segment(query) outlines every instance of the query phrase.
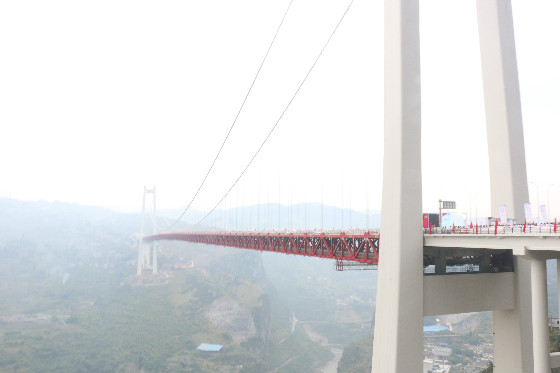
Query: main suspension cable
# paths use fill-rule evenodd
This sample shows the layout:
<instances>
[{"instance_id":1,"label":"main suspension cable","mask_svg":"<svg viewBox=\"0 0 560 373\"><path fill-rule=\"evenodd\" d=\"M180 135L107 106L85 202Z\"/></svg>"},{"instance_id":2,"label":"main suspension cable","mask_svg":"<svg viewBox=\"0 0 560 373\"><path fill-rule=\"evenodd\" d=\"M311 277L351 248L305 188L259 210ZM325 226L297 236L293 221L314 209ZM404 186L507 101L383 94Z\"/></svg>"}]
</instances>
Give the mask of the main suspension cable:
<instances>
[{"instance_id":1,"label":"main suspension cable","mask_svg":"<svg viewBox=\"0 0 560 373\"><path fill-rule=\"evenodd\" d=\"M338 22L336 26L313 63L300 84L294 93L276 122L256 152L233 184L224 195L217 203L196 225L198 225L204 221L207 217L211 215L237 184L262 149L292 103L306 81L309 76L331 40L345 17L349 10L354 0L351 0L348 6Z\"/></svg>"},{"instance_id":2,"label":"main suspension cable","mask_svg":"<svg viewBox=\"0 0 560 373\"><path fill-rule=\"evenodd\" d=\"M214 166L217 160L223 149L225 144L228 139L231 132L236 123L239 116L243 109L248 98L257 79L273 45L279 33L281 27L292 4L293 0L290 0L290 2L276 31L276 32L260 65L256 74L237 113L233 122L230 127L224 140L210 167L201 183L193 197L187 206L176 221L171 225L172 230L178 222L182 219L189 209L196 198Z\"/></svg>"}]
</instances>

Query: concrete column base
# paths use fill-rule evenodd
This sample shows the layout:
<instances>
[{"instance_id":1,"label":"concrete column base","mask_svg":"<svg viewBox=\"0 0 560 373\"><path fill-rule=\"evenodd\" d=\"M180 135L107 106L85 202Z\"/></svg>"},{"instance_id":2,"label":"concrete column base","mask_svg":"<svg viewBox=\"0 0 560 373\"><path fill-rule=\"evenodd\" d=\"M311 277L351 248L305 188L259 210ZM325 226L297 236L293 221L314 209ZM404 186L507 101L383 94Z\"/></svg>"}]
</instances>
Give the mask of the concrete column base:
<instances>
[{"instance_id":1,"label":"concrete column base","mask_svg":"<svg viewBox=\"0 0 560 373\"><path fill-rule=\"evenodd\" d=\"M542 259L533 259L531 262L531 280L533 328L533 339L534 373L550 373L551 369L550 362L549 332L548 329L548 305L546 260Z\"/></svg>"},{"instance_id":2,"label":"concrete column base","mask_svg":"<svg viewBox=\"0 0 560 373\"><path fill-rule=\"evenodd\" d=\"M515 270L514 274L515 278L515 307L510 310L497 310L493 312L493 322L494 336L493 340L494 348L494 373L533 373L532 324L531 287L531 264L528 259L516 257L514 261Z\"/></svg>"}]
</instances>

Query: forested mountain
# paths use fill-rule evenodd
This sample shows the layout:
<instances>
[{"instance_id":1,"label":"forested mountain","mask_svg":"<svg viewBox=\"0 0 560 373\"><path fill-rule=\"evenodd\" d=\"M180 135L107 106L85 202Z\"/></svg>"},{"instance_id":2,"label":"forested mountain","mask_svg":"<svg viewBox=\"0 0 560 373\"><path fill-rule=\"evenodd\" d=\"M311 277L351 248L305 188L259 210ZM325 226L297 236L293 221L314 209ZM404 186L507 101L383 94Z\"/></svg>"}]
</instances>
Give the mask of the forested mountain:
<instances>
[{"instance_id":1,"label":"forested mountain","mask_svg":"<svg viewBox=\"0 0 560 373\"><path fill-rule=\"evenodd\" d=\"M141 216L133 214L119 214L109 210L63 203L27 202L0 198L0 372L304 372L335 371L343 346L367 335L371 330L375 289L375 272L335 272L332 261L186 243L160 242L157 249L160 274L155 276L148 271L136 277L137 242ZM200 343L223 344L222 350L216 353L197 351Z\"/></svg>"}]
</instances>

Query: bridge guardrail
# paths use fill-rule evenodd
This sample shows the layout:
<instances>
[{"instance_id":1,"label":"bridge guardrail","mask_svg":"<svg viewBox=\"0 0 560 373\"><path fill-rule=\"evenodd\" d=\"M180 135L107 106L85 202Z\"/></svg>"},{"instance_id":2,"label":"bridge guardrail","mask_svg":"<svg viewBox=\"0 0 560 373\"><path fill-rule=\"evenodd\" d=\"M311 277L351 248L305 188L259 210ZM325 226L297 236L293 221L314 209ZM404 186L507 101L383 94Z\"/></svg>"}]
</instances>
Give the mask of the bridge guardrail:
<instances>
[{"instance_id":1,"label":"bridge guardrail","mask_svg":"<svg viewBox=\"0 0 560 373\"><path fill-rule=\"evenodd\" d=\"M480 234L493 235L500 235L545 234L554 235L560 233L560 230L556 224L544 223L546 224L534 224L498 225L497 227L494 225L480 225L471 227L463 227L459 226L454 228L442 227L423 228L424 234L426 235L439 234L459 234L457 235L463 234L476 235Z\"/></svg>"}]
</instances>

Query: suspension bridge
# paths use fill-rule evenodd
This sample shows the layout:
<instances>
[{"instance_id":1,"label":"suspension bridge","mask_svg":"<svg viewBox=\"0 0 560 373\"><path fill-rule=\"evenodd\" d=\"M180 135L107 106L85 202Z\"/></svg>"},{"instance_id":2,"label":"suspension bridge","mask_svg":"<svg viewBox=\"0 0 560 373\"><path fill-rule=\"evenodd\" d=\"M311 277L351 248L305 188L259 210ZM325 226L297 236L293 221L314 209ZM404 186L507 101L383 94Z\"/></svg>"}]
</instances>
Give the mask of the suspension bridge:
<instances>
[{"instance_id":1,"label":"suspension bridge","mask_svg":"<svg viewBox=\"0 0 560 373\"><path fill-rule=\"evenodd\" d=\"M157 240L177 240L288 254L319 257L366 264L379 265L372 367L372 372L422 372L423 342L423 316L469 312L493 311L494 372L550 372L551 368L560 366L560 353L549 353L546 259L556 259L560 270L560 241L555 224L539 230L521 231L487 227L486 231L424 232L419 221L422 214L420 41L419 36L419 0L386 0L384 13L385 63L384 143L382 217L379 233L361 232L314 233L278 232L176 232L160 233L144 236L139 249L139 272L149 260L149 252L144 245ZM523 224L523 204L529 201L521 108L511 4L509 0L477 0L477 11L489 157L491 203L492 215L499 216L499 206L508 206L507 220ZM446 266L450 258L476 258L480 271L476 274L458 274L447 276ZM328 41L276 123L236 181L216 206L221 203L243 175L269 138L327 45ZM198 194L229 136L229 132L193 199ZM435 265L435 275L424 276L423 268L427 262ZM154 250L153 267L157 270L157 257ZM192 199L180 218L184 215L192 203ZM215 206L202 220L214 212Z\"/></svg>"},{"instance_id":2,"label":"suspension bridge","mask_svg":"<svg viewBox=\"0 0 560 373\"><path fill-rule=\"evenodd\" d=\"M144 241L148 242L156 240L173 240L254 250L331 259L351 261L362 263L378 264L379 250L379 235L366 232L359 234L341 232L337 234L327 233L279 233L269 232L265 233L237 232L168 232L144 237Z\"/></svg>"},{"instance_id":3,"label":"suspension bridge","mask_svg":"<svg viewBox=\"0 0 560 373\"><path fill-rule=\"evenodd\" d=\"M344 270L344 262L353 262L371 265L370 269L377 269L379 262L379 233L352 230L348 232L327 232L305 231L301 232L203 231L165 232L143 236L143 243L147 244L159 241L180 241L291 255L305 256L337 260L337 270ZM424 256L423 267L438 264L435 274L446 274L446 268L451 262L453 265L474 264L480 269L476 272L492 272L513 271L512 254L512 242L522 242L524 247L528 247L532 250L554 250L560 243L560 233L556 224L536 225L527 229L495 224L494 226L450 229L434 229L435 234L429 229L425 229L424 238ZM153 247L150 261L150 250L140 244L139 255L139 262L144 264L138 269L138 274L147 269L151 269L153 273L157 273L157 251ZM491 251L465 251L465 249L484 249L495 248ZM447 249L443 254L434 253L434 248ZM504 262L504 253L509 254ZM489 261L485 268L485 260ZM494 265L491 264L494 257Z\"/></svg>"}]
</instances>

